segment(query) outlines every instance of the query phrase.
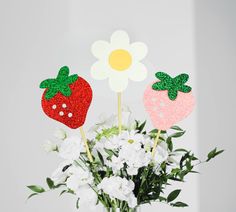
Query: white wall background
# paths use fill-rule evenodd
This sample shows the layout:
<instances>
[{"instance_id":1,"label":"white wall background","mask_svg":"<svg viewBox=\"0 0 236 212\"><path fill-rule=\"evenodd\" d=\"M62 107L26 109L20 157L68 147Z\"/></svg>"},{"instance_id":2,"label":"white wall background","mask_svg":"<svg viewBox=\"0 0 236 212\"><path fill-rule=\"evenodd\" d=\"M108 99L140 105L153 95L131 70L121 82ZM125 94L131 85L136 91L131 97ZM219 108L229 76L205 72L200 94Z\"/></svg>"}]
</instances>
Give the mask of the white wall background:
<instances>
[{"instance_id":1,"label":"white wall background","mask_svg":"<svg viewBox=\"0 0 236 212\"><path fill-rule=\"evenodd\" d=\"M236 190L235 176L236 172L236 156L235 151L236 145L234 133L235 129L236 111L235 113L236 103L236 85L235 81L236 65L236 1L232 0L202 0L196 1L195 8L196 20L195 24L196 32L196 64L199 102L198 105L198 141L202 157L211 146L216 146L226 149L225 153L213 163L202 167L200 171L202 172L200 179L200 212L208 211L221 212L235 212L236 208L235 204Z\"/></svg>"},{"instance_id":2,"label":"white wall background","mask_svg":"<svg viewBox=\"0 0 236 212\"><path fill-rule=\"evenodd\" d=\"M61 66L68 65L72 71L86 78L92 85L94 92L94 97L85 128L89 127L104 110L109 114L116 112L116 95L108 89L107 81L93 81L89 74L90 66L95 60L90 52L90 46L96 39L108 39L113 31L117 29L123 29L128 31L132 41L144 41L149 47L149 53L145 62L149 70L149 75L147 80L141 83L130 83L123 100L133 111L136 117L140 119L148 119L141 102L143 91L147 83L153 80L154 73L158 70L166 71L173 75L183 72L188 72L191 76L191 83L200 100L198 111L199 134L202 140L197 139L196 111L180 125L188 131L182 142L177 143L201 153L206 153L208 149L214 146L226 137L229 146L230 133L226 130L234 125L221 123L231 118L227 109L233 110L233 105L227 102L225 108L227 117L221 114L216 123L214 117L221 112L221 106L216 106L213 114L210 107L218 100L216 96L209 100L204 90L209 86L201 77L205 73L210 76L218 66L210 66L217 60L221 68L227 67L228 74L233 74L231 65L235 52L227 38L229 28L234 26L230 21L232 17L228 17L228 10L233 11L230 6L223 7L225 19L218 25L208 26L206 20L211 19L213 24L215 15L220 20L221 10L215 10L210 18L208 12L213 10L211 5L203 2L194 6L193 0L151 0L147 1L123 0L117 1L109 0L91 1L73 0L69 1L55 0L20 0L0 0L0 7L0 92L1 96L0 113L1 120L0 177L1 198L0 211L12 212L17 211L31 212L52 211L62 212L69 211L75 211L74 206L75 199L67 195L59 199L57 191L37 197L26 203L25 199L29 193L25 186L29 184L43 184L46 176L50 176L59 162L58 158L47 154L42 150L42 145L47 138L51 138L54 131L57 127L64 127L60 124L48 119L41 110L40 102L42 91L37 87L42 80L55 75ZM180 198L189 203L190 207L185 209L174 209L164 205L156 204L152 206L145 206L141 211L162 211L169 212L176 211L197 212L216 211L228 206L227 212L234 212L233 207L229 200L218 201L214 209L215 200L220 198L215 191L221 190L226 197L230 181L223 183L219 181L228 177L217 171L221 170L229 172L224 164L230 161L231 157L227 152L224 159L218 159L214 164L206 165L199 185L197 176L189 177L187 183L181 187L183 192ZM216 47L219 38L221 54L211 58L211 64L205 57L211 57L211 49L204 51L210 39L211 47ZM215 36L214 31L209 30L205 38L204 34L208 28L221 32L225 39ZM198 57L195 57L194 40L201 46L197 50ZM210 129L214 140L208 135L206 129L211 125ZM195 34L194 16L197 21L197 33ZM229 66L221 65L219 57L224 57L223 63ZM230 83L232 93L236 89ZM226 1L222 1L219 7L224 6ZM216 174L218 181L211 180ZM220 73L216 81L220 83ZM80 211L89 211L85 207ZM224 34L219 28L224 27ZM217 84L211 80L212 86ZM201 194L197 193L200 186ZM196 60L200 65L195 66ZM233 173L229 175L233 180ZM215 182L214 186L208 182ZM224 99L229 100L229 96Z\"/></svg>"}]
</instances>

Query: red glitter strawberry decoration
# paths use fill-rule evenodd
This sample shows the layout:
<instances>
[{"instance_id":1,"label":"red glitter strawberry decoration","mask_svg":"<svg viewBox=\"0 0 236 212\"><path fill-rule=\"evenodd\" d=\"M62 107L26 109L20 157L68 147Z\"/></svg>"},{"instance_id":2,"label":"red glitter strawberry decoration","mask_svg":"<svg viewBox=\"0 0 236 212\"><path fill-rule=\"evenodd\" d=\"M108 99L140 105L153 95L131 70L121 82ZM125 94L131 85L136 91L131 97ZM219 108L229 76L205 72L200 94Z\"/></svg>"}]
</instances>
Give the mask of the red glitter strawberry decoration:
<instances>
[{"instance_id":1,"label":"red glitter strawberry decoration","mask_svg":"<svg viewBox=\"0 0 236 212\"><path fill-rule=\"evenodd\" d=\"M55 79L48 79L41 82L40 88L46 89L43 94L41 104L42 102L42 108L46 115L55 120L60 122L73 129L81 127L84 123L86 118L87 112L92 100L92 90L88 82L81 77L75 74L69 76L69 69L66 65L60 69L58 74Z\"/></svg>"}]
</instances>

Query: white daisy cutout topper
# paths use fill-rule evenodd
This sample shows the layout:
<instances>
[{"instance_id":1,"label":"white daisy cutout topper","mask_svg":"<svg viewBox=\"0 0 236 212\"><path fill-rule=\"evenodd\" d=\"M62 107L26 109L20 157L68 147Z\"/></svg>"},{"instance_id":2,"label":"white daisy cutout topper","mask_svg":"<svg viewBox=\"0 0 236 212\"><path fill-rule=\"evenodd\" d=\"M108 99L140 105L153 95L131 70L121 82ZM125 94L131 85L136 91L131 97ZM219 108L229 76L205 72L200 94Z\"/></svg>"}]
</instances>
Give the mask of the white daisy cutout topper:
<instances>
[{"instance_id":1,"label":"white daisy cutout topper","mask_svg":"<svg viewBox=\"0 0 236 212\"><path fill-rule=\"evenodd\" d=\"M91 74L94 79L101 80L108 78L110 87L112 90L118 93L124 91L127 87L129 79L135 81L142 81L146 78L147 74L147 70L144 64L143 65L140 61L145 58L148 50L147 46L141 42L137 42L131 43L128 34L124 31L118 30L113 33L109 42L101 40L95 42L92 46L92 53L98 60L91 68Z\"/></svg>"}]
</instances>

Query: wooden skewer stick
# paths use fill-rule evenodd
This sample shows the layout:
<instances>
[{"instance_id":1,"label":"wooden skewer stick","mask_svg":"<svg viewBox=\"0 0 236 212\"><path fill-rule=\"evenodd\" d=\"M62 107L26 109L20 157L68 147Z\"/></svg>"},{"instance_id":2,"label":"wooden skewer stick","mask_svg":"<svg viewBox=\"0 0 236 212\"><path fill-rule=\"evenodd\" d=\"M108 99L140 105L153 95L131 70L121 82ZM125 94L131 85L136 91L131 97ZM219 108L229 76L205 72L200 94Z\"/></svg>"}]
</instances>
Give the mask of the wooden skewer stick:
<instances>
[{"instance_id":1,"label":"wooden skewer stick","mask_svg":"<svg viewBox=\"0 0 236 212\"><path fill-rule=\"evenodd\" d=\"M118 125L119 133L121 133L122 129L122 118L121 103L121 92L118 92L117 96L118 94Z\"/></svg>"},{"instance_id":2,"label":"wooden skewer stick","mask_svg":"<svg viewBox=\"0 0 236 212\"><path fill-rule=\"evenodd\" d=\"M155 139L154 145L152 151L152 158L154 158L155 157L156 149L159 139L161 132L160 128L157 133L157 135Z\"/></svg>"},{"instance_id":3,"label":"wooden skewer stick","mask_svg":"<svg viewBox=\"0 0 236 212\"><path fill-rule=\"evenodd\" d=\"M82 126L79 128L81 136L84 142L87 154L88 157L91 163L92 161L93 163L93 159L91 154L89 148L86 136L85 137L85 133Z\"/></svg>"}]
</instances>

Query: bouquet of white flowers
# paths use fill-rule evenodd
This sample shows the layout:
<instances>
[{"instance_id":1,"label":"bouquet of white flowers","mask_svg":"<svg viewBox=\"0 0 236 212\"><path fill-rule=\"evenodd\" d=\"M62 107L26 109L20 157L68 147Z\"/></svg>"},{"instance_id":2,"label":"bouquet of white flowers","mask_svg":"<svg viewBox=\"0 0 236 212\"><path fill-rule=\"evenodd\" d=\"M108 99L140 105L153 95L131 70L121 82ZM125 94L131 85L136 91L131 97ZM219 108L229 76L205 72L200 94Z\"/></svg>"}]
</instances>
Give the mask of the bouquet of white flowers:
<instances>
[{"instance_id":1,"label":"bouquet of white flowers","mask_svg":"<svg viewBox=\"0 0 236 212\"><path fill-rule=\"evenodd\" d=\"M122 212L135 211L141 205L155 201L164 202L174 207L185 207L189 205L181 201L175 201L181 190L175 190L165 197L164 194L165 188L174 181L184 182L184 177L190 173L197 173L194 169L195 166L208 161L224 151L215 149L210 152L205 161L200 161L191 151L184 149L175 149L172 140L176 139L184 135L185 131L178 126L174 126L170 129L173 133L169 135L167 131L161 131L159 143L156 149L156 153L154 159L151 155L157 130L155 129L148 132L145 128L145 122L141 123L137 121L133 121L129 118L127 124L122 126L122 133L119 134L118 127L115 125L114 116L112 117L102 121L89 130L94 134L93 138L89 140L89 147L91 151L93 159L92 164L88 158L86 152L80 137L75 136L69 137L64 130L57 130L55 135L60 141L56 143L50 142L45 145L45 149L51 152L55 152L64 160L54 172L51 177L46 179L49 189L47 190L41 186L33 185L27 187L34 192L29 197L45 192L49 190L61 189L61 195L67 193L75 195L77 199L76 207L79 208L79 204L86 204L91 207L99 203L103 204L107 211L115 211L119 208Z\"/></svg>"}]
</instances>

